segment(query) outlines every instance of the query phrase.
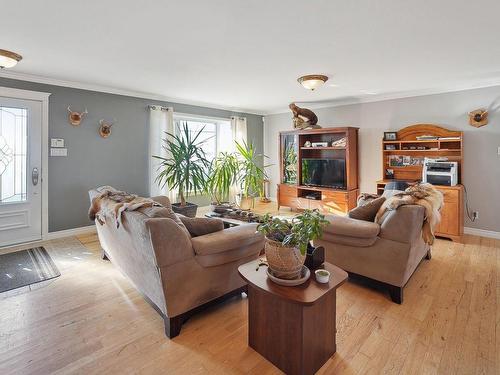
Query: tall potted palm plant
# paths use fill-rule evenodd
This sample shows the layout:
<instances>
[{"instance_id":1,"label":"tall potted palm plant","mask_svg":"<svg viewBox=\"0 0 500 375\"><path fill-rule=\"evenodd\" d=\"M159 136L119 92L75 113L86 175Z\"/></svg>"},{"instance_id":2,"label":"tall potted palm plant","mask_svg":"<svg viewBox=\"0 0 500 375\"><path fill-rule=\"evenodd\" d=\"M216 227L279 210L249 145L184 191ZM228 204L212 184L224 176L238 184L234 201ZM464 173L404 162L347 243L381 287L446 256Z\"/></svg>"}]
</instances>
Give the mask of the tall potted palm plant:
<instances>
[{"instance_id":1,"label":"tall potted palm plant","mask_svg":"<svg viewBox=\"0 0 500 375\"><path fill-rule=\"evenodd\" d=\"M167 185L169 189L177 190L179 202L172 205L174 211L183 215L191 217L196 216L197 204L189 203L185 199L191 194L196 194L204 191L207 177L207 170L210 164L202 147L205 141L199 139L203 128L193 134L189 129L187 123L184 123L178 134L173 134L166 132L166 137L163 141L164 145L162 146L167 152L168 157L154 156L157 159L161 160L159 167L160 172L156 178L156 180L162 188Z\"/></svg>"},{"instance_id":2,"label":"tall potted palm plant","mask_svg":"<svg viewBox=\"0 0 500 375\"><path fill-rule=\"evenodd\" d=\"M257 154L254 144L252 142L248 144L244 141L240 143L236 141L236 148L240 165L238 181L239 181L241 190L238 198L239 200L238 205L243 209L249 209L254 207L254 201L256 196L263 197L263 182L267 177L264 168L267 167L264 163L265 155L261 154Z\"/></svg>"},{"instance_id":3,"label":"tall potted palm plant","mask_svg":"<svg viewBox=\"0 0 500 375\"><path fill-rule=\"evenodd\" d=\"M228 202L231 188L237 181L239 166L239 162L237 156L233 153L221 152L212 162L210 166L206 186L206 193L209 194L212 200L212 204L217 207L223 205L223 203Z\"/></svg>"}]
</instances>

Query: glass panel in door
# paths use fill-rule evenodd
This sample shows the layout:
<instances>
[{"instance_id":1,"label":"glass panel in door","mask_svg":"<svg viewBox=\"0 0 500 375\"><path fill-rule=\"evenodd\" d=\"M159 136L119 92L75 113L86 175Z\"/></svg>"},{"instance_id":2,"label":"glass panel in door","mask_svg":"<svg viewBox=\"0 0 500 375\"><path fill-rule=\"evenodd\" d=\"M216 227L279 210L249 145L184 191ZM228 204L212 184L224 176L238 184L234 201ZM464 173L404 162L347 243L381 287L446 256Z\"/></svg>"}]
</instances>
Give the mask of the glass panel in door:
<instances>
[{"instance_id":1,"label":"glass panel in door","mask_svg":"<svg viewBox=\"0 0 500 375\"><path fill-rule=\"evenodd\" d=\"M0 106L0 204L22 202L27 200L27 141L28 137L27 124L27 110L23 108L4 107Z\"/></svg>"}]
</instances>

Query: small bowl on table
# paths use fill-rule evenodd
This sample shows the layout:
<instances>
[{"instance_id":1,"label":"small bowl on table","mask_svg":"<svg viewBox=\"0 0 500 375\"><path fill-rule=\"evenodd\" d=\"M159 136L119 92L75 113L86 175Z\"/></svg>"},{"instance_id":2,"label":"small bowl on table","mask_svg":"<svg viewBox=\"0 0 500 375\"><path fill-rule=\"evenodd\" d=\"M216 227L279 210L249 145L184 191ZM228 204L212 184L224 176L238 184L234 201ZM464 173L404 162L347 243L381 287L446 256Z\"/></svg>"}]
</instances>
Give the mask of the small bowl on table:
<instances>
[{"instance_id":1,"label":"small bowl on table","mask_svg":"<svg viewBox=\"0 0 500 375\"><path fill-rule=\"evenodd\" d=\"M330 276L330 272L326 270L322 269L319 269L315 271L315 275L317 282L326 284L327 283L329 282Z\"/></svg>"}]
</instances>

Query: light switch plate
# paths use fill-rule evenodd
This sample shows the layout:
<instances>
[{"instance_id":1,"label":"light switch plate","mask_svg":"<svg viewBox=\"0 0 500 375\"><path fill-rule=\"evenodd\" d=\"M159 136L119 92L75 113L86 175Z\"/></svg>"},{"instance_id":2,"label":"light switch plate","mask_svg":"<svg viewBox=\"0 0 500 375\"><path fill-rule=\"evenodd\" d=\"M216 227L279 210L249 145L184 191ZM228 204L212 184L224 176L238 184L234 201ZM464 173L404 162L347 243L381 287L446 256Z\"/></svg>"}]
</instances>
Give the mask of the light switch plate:
<instances>
[{"instance_id":1,"label":"light switch plate","mask_svg":"<svg viewBox=\"0 0 500 375\"><path fill-rule=\"evenodd\" d=\"M63 148L64 146L64 139L56 138L51 138L51 147L59 148Z\"/></svg>"},{"instance_id":2,"label":"light switch plate","mask_svg":"<svg viewBox=\"0 0 500 375\"><path fill-rule=\"evenodd\" d=\"M67 148L51 148L50 151L50 156L62 157L66 157L67 155Z\"/></svg>"}]
</instances>

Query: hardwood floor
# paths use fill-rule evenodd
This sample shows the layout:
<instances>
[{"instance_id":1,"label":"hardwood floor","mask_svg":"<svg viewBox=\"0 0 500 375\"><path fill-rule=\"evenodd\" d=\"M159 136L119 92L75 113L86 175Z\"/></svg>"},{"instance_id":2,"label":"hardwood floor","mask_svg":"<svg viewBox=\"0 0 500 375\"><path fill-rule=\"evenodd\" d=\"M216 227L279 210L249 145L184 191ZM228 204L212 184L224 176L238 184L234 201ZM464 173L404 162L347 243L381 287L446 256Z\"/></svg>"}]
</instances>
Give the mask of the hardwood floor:
<instances>
[{"instance_id":1,"label":"hardwood floor","mask_svg":"<svg viewBox=\"0 0 500 375\"><path fill-rule=\"evenodd\" d=\"M247 299L236 298L195 316L184 325L180 336L170 340L164 336L162 320L112 264L99 258L100 245L95 234L77 237L88 250L85 256L67 257L56 261L63 275L45 287L0 300L0 374L46 374L50 373L111 374L131 373L152 374L279 374L278 370L247 346ZM387 295L349 281L337 291L337 353L319 370L321 374L500 374L500 240L466 236L464 245L439 239L434 247L432 260L423 262L406 287L404 305L393 304ZM58 246L66 246L64 241L57 243L51 242L51 251L56 251Z\"/></svg>"}]
</instances>

